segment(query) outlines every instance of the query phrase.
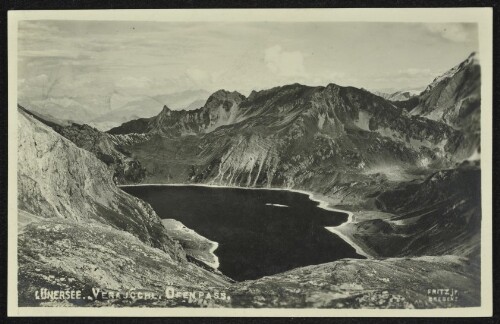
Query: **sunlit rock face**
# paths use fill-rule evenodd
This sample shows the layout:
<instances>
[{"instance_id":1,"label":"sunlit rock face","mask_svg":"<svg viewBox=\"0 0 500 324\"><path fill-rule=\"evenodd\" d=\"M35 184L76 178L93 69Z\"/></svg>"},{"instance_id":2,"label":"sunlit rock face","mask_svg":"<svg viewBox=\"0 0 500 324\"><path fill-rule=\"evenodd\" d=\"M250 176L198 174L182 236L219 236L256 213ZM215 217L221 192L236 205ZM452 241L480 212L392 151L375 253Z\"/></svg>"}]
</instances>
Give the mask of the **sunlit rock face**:
<instances>
[{"instance_id":1,"label":"sunlit rock face","mask_svg":"<svg viewBox=\"0 0 500 324\"><path fill-rule=\"evenodd\" d=\"M76 146L70 141L64 138L48 127L20 111L18 118L18 208L42 218L54 218L65 219L80 222L97 222L108 225L114 228L127 231L135 235L149 245L162 249L170 254L174 258L182 258L182 251L178 251L173 241L167 236L159 218L149 205L140 200L125 193L116 187L112 179L112 172L93 154Z\"/></svg>"},{"instance_id":2,"label":"sunlit rock face","mask_svg":"<svg viewBox=\"0 0 500 324\"><path fill-rule=\"evenodd\" d=\"M130 153L123 149L123 145L127 145L139 141L143 141L146 135L142 134L138 134L118 136L111 135L85 124L69 123L64 123L50 119L43 115L31 111L19 105L18 109L28 116L48 126L64 137L72 142L77 146L87 151L92 153L100 160L112 171L113 177L113 181L118 184L123 184L140 182L145 177L145 170L139 161L131 157Z\"/></svg>"},{"instance_id":3,"label":"sunlit rock face","mask_svg":"<svg viewBox=\"0 0 500 324\"><path fill-rule=\"evenodd\" d=\"M419 104L412 110L412 114L421 115L434 120L441 120L456 126L462 125L464 120L472 113L476 113L480 106L480 67L477 54L473 52L467 59L442 75L436 78L425 90L419 97Z\"/></svg>"}]
</instances>

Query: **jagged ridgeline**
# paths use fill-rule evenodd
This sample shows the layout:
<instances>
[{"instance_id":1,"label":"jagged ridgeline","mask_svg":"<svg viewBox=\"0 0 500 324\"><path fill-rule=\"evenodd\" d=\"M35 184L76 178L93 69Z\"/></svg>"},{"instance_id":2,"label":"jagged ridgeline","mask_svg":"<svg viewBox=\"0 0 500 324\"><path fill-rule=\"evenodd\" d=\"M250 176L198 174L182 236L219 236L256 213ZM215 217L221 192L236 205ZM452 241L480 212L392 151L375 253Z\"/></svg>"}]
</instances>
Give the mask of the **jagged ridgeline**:
<instances>
[{"instance_id":1,"label":"jagged ridgeline","mask_svg":"<svg viewBox=\"0 0 500 324\"><path fill-rule=\"evenodd\" d=\"M172 111L166 106L158 116L130 121L107 132L115 137L115 141L122 144L146 169L145 182L205 182L243 186L278 186L310 188L327 192L332 183L365 179L367 175L379 174L383 177L404 178L406 173L453 166L457 163L467 159L479 151L480 73L475 54L437 79L419 95L404 101L390 101L362 89L331 84L324 87L312 87L296 84L251 93L247 98L236 92L216 91L201 109L190 111Z\"/></svg>"},{"instance_id":2,"label":"jagged ridgeline","mask_svg":"<svg viewBox=\"0 0 500 324\"><path fill-rule=\"evenodd\" d=\"M237 92L219 90L211 95L204 106L195 110L170 110L167 106L155 117L132 120L105 133L86 125L54 123L43 116L37 117L80 147L93 153L113 169L115 182L119 184L136 183L183 183L196 182L251 186L299 187L328 192L333 184L365 180L374 176L392 179L404 179L408 173L453 166L480 152L480 68L474 53L469 58L432 82L423 92L404 101L391 101L362 89L331 84L325 87L312 87L296 84L251 93L247 98Z\"/></svg>"}]
</instances>

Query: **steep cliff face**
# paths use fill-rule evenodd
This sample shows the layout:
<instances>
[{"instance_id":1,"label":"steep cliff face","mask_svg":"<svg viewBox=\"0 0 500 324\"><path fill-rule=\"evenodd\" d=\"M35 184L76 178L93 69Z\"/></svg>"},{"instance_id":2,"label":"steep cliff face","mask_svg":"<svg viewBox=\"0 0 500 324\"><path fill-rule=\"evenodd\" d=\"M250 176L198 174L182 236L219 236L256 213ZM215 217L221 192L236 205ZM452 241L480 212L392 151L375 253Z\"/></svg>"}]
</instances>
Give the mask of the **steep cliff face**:
<instances>
[{"instance_id":1,"label":"steep cliff face","mask_svg":"<svg viewBox=\"0 0 500 324\"><path fill-rule=\"evenodd\" d=\"M437 78L418 96L405 101L394 102L395 104L406 109L413 115L420 116L445 123L456 129L462 130L466 135L468 141L472 142L474 146L479 147L480 117L480 99L481 95L480 90L481 77L479 61L477 53L472 53L467 59Z\"/></svg>"},{"instance_id":2,"label":"steep cliff face","mask_svg":"<svg viewBox=\"0 0 500 324\"><path fill-rule=\"evenodd\" d=\"M466 60L437 78L431 83L419 97L419 103L410 113L423 116L430 119L443 121L456 127L463 127L465 122L469 119L479 114L480 104L480 68L478 58L476 53L472 53Z\"/></svg>"},{"instance_id":3,"label":"steep cliff face","mask_svg":"<svg viewBox=\"0 0 500 324\"><path fill-rule=\"evenodd\" d=\"M162 249L176 259L183 258L183 253L168 236L157 215L148 204L123 192L114 185L111 171L90 152L80 149L48 127L22 112L18 116L18 208L41 218L53 218L66 219L78 222L96 222L108 225L114 228L130 232L147 244Z\"/></svg>"},{"instance_id":4,"label":"steep cliff face","mask_svg":"<svg viewBox=\"0 0 500 324\"><path fill-rule=\"evenodd\" d=\"M406 101L395 102L395 104L409 111L411 115L424 117L425 118L442 122L460 131L460 139L453 144L456 146L455 155L461 159L465 159L475 152L480 150L481 78L478 57L476 53L472 53L467 59L437 78L417 97L412 98Z\"/></svg>"},{"instance_id":5,"label":"steep cliff face","mask_svg":"<svg viewBox=\"0 0 500 324\"><path fill-rule=\"evenodd\" d=\"M145 171L140 162L135 159L125 150L119 145L117 145L117 140L111 135L100 131L90 126L86 125L72 124L71 126L65 127L55 127L54 130L80 147L94 154L97 158L105 163L113 172L113 179L115 183L119 184L136 183L141 181L145 176Z\"/></svg>"},{"instance_id":6,"label":"steep cliff face","mask_svg":"<svg viewBox=\"0 0 500 324\"><path fill-rule=\"evenodd\" d=\"M187 261L185 252L177 241L173 240L157 215L148 204L118 189L112 181L112 172L91 153L77 146L28 114L18 111L18 214L19 304L25 306L72 304L68 302L46 302L34 299L36 289L42 288L83 290L84 294L92 296L91 287L104 287L108 289L125 291L131 288L160 292L167 282L175 282L182 288L223 287L228 283L224 276L203 269ZM81 305L91 304L92 299L73 301Z\"/></svg>"},{"instance_id":7,"label":"steep cliff face","mask_svg":"<svg viewBox=\"0 0 500 324\"><path fill-rule=\"evenodd\" d=\"M114 182L118 184L136 183L141 181L145 175L145 171L140 162L130 156L130 153L122 148L122 144L126 144L134 141L136 136L121 136L117 137L100 131L86 124L82 125L74 123L65 124L48 119L21 106L18 106L19 110L48 126L64 137L68 139L78 146L92 153L112 170Z\"/></svg>"}]
</instances>

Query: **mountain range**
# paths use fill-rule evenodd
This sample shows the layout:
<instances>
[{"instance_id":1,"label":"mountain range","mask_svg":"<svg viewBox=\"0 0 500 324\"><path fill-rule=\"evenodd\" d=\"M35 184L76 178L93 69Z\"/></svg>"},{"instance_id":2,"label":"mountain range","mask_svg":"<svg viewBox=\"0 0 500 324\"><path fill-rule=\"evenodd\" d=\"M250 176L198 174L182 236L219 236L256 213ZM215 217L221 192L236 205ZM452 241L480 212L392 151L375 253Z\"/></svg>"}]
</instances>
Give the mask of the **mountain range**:
<instances>
[{"instance_id":1,"label":"mountain range","mask_svg":"<svg viewBox=\"0 0 500 324\"><path fill-rule=\"evenodd\" d=\"M246 186L276 186L293 187L306 185L307 189L327 188L341 173L343 178L369 178L376 173L392 178L408 177L409 173L452 166L472 156L479 149L479 108L477 94L479 90L462 93L459 89L475 89L479 88L477 64L470 58L437 80L421 94L404 102L392 102L364 90L330 84L324 87L311 87L295 84L252 93L247 97L235 92L220 90L211 95L203 107L190 111L172 111L166 105L158 116L130 121L107 132L118 139L140 134L141 141L124 146L147 168L145 182L208 182ZM460 110L460 121L454 118L429 118L429 97L446 103L446 112L452 108ZM468 70L474 73L474 78L464 77ZM436 110L443 111L440 106L431 106Z\"/></svg>"},{"instance_id":2,"label":"mountain range","mask_svg":"<svg viewBox=\"0 0 500 324\"><path fill-rule=\"evenodd\" d=\"M174 268L187 260L178 232L175 240L157 227L159 219L149 207L118 190L114 184L135 183L198 183L245 187L268 187L306 190L335 206L354 212L353 220L339 227L339 231L380 260L343 260L314 267L313 273L305 268L253 281L233 284L212 271L208 280L214 284L228 287L236 295L247 294L233 302L232 306L259 305L259 293L273 294L268 287L281 286L293 276L303 276L308 283L306 288L308 296L318 296L319 292L313 282L329 287L325 293L342 295L343 304L327 307L346 307L350 305L368 305L358 296L370 293L370 287L392 287L391 294L402 295L414 307L429 307L415 303L421 296L417 288L408 289L406 272L415 267L419 269L411 286L438 283L438 271L444 271L460 287L471 290L477 283L480 243L480 68L476 55L472 56L437 78L421 94L390 100L363 89L332 84L312 87L294 84L253 92L247 97L235 91L220 90L212 94L201 107L191 110L172 110L166 104L156 116L135 119L104 132L87 125L58 123L21 107L19 114L23 129L20 147L27 165L21 172L18 181L26 201L19 201L19 208L28 214L43 218L55 213L58 222L68 214L72 215L68 221L80 224L88 221L115 230L129 232L143 244L159 248L170 254ZM59 164L30 163L30 154L42 149L31 142L44 143L46 150L34 159L57 159ZM278 294L260 306L304 305L292 298L283 301ZM390 284L383 284L365 273L370 268L392 275ZM324 281L332 266L341 273L358 273ZM146 223L129 224L120 214L135 215ZM79 170L69 167L69 161L85 161L86 168ZM90 206L88 215L81 215L72 210L77 206ZM25 262L30 281L37 276L26 257ZM63 195L46 188L65 188ZM25 249L34 248L24 235ZM475 303L474 298L463 301L467 306ZM35 225L26 225L36 237ZM206 270L195 269L196 276ZM340 289L341 282L351 288ZM320 305L321 298L311 304Z\"/></svg>"}]
</instances>

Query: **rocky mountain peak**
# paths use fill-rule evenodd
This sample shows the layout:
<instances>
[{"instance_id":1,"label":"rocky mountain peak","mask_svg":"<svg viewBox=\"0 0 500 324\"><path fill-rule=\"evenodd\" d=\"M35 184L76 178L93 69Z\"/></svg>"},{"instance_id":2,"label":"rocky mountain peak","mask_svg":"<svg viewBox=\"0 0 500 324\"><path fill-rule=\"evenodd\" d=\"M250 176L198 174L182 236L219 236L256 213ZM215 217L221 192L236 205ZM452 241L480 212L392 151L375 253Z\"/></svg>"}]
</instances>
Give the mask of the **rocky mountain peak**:
<instances>
[{"instance_id":1,"label":"rocky mountain peak","mask_svg":"<svg viewBox=\"0 0 500 324\"><path fill-rule=\"evenodd\" d=\"M219 114L219 110L222 106L222 109L227 112L233 107L237 107L245 98L242 94L236 91L231 92L222 89L215 92L210 96L205 104L204 108L212 115L211 119L218 118L214 116Z\"/></svg>"},{"instance_id":2,"label":"rocky mountain peak","mask_svg":"<svg viewBox=\"0 0 500 324\"><path fill-rule=\"evenodd\" d=\"M342 87L334 83L330 83L325 87L328 89L339 89Z\"/></svg>"},{"instance_id":3,"label":"rocky mountain peak","mask_svg":"<svg viewBox=\"0 0 500 324\"><path fill-rule=\"evenodd\" d=\"M162 110L160 114L162 115L166 115L169 116L171 114L172 110L166 105L164 105Z\"/></svg>"},{"instance_id":4,"label":"rocky mountain peak","mask_svg":"<svg viewBox=\"0 0 500 324\"><path fill-rule=\"evenodd\" d=\"M477 53L473 52L466 59L443 74L434 80L418 97L410 99L408 109L412 115L416 115L442 122L452 126L456 129L467 129L468 142L475 144L472 146L479 146L479 140L478 131L480 128L480 105L481 71Z\"/></svg>"},{"instance_id":5,"label":"rocky mountain peak","mask_svg":"<svg viewBox=\"0 0 500 324\"><path fill-rule=\"evenodd\" d=\"M441 75L434 79L432 83L428 85L424 92L430 91L434 88L440 83L453 77L459 72L465 69L470 66L477 65L479 65L479 61L478 56L476 52L473 52L467 57L468 58Z\"/></svg>"},{"instance_id":6,"label":"rocky mountain peak","mask_svg":"<svg viewBox=\"0 0 500 324\"><path fill-rule=\"evenodd\" d=\"M474 64L479 64L479 56L477 52L472 52L467 59L466 62Z\"/></svg>"},{"instance_id":7,"label":"rocky mountain peak","mask_svg":"<svg viewBox=\"0 0 500 324\"><path fill-rule=\"evenodd\" d=\"M207 101L207 105L210 101L217 100L227 100L234 101L239 103L245 99L245 96L240 93L236 91L232 91L232 92L222 89L220 89L212 94Z\"/></svg>"}]
</instances>

